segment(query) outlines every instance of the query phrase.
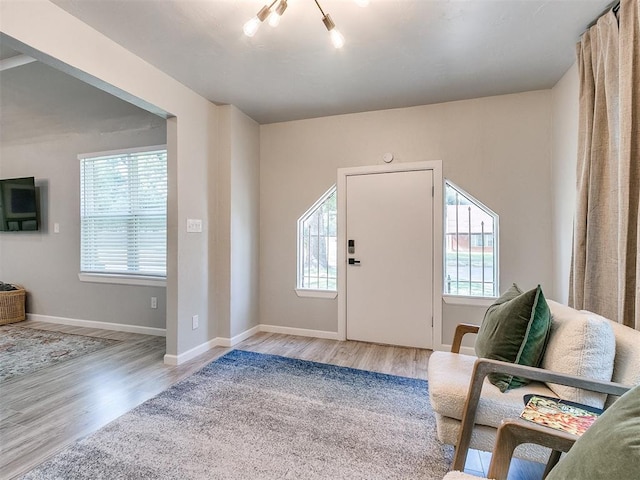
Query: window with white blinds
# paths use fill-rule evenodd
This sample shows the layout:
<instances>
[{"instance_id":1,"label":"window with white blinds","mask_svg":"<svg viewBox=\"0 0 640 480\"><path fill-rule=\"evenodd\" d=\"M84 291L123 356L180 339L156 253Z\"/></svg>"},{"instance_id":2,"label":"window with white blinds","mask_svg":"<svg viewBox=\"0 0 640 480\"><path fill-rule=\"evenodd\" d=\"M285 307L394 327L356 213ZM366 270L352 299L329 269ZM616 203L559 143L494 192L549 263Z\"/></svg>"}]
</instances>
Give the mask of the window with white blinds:
<instances>
[{"instance_id":1,"label":"window with white blinds","mask_svg":"<svg viewBox=\"0 0 640 480\"><path fill-rule=\"evenodd\" d=\"M163 146L79 156L81 163L81 272L127 275L166 277L167 195L167 149Z\"/></svg>"}]
</instances>

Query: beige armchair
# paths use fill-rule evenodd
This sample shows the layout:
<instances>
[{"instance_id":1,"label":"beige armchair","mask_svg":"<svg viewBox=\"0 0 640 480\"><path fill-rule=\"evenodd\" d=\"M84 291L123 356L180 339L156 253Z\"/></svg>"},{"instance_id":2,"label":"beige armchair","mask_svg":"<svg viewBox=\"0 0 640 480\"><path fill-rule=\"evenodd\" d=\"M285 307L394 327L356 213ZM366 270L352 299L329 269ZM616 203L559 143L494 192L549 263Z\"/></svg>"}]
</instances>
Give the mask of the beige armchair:
<instances>
[{"instance_id":1,"label":"beige armchair","mask_svg":"<svg viewBox=\"0 0 640 480\"><path fill-rule=\"evenodd\" d=\"M485 378L491 373L504 373L517 375L521 377L540 382L547 382L579 388L586 390L620 396L627 392L632 387L611 382L596 381L579 377L561 374L541 369L485 359L476 359L468 394L466 399L452 467L453 470L463 470L466 461L467 453L471 443L476 416ZM577 437L559 432L549 432L549 428L541 427L516 420L502 421L496 433L496 445L501 435L503 439L502 452L495 467L503 471L505 463L508 471L508 462L513 454L516 447L526 444L539 446L545 448L548 456L547 461L547 471L557 462L561 452L567 452ZM517 417L524 405L521 403L519 410L513 417ZM489 477L499 480L499 476L494 472L495 476ZM524 439L536 441L519 441Z\"/></svg>"},{"instance_id":2,"label":"beige armchair","mask_svg":"<svg viewBox=\"0 0 640 480\"><path fill-rule=\"evenodd\" d=\"M438 439L442 442L456 447L452 470L463 470L469 448L491 452L495 445L498 429L504 419L517 418L524 407L523 395L530 394L573 399L554 392L550 386L564 385L580 391L602 392L606 407L633 385L640 383L640 332L612 322L608 331L615 336L615 344L609 358L612 363L613 374L610 381L598 380L582 375L571 375L547 368L535 368L479 358L459 353L464 334L478 333L478 326L462 325L457 329L451 352L434 352L429 360L428 375L430 400L435 413ZM547 352L558 346L551 343L578 341L580 335L570 336L563 330L565 321L588 322L595 316L588 312L581 312L550 301L552 320L552 331ZM512 374L534 380L529 385L502 393L486 379L487 375L494 372ZM515 448L514 456L547 464L553 447L526 443ZM562 344L561 355L555 354L563 365L562 352L573 350L574 355L596 357L601 353L598 348L590 349ZM600 323L609 321L599 316Z\"/></svg>"},{"instance_id":3,"label":"beige armchair","mask_svg":"<svg viewBox=\"0 0 640 480\"><path fill-rule=\"evenodd\" d=\"M640 452L637 448L637 437L640 432L640 385L630 391L593 424L582 437L578 438L570 434L519 419L505 419L498 429L496 444L493 450L487 478L494 480L507 480L510 464L515 448L523 444L530 443L542 445L551 449L554 454L544 473L543 478L562 480L578 478L614 478L619 480L637 478L637 466L640 459ZM473 480L478 478L459 471L450 471L443 480ZM560 452L569 453L560 460Z\"/></svg>"}]
</instances>

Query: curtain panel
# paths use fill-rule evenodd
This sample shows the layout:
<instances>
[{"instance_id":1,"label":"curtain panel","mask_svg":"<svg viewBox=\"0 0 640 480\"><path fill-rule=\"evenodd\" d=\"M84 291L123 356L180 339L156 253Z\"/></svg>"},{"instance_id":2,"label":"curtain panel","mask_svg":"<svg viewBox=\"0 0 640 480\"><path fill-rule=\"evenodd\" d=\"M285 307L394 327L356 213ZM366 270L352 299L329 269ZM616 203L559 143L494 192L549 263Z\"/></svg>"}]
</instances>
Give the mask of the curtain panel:
<instances>
[{"instance_id":1,"label":"curtain panel","mask_svg":"<svg viewBox=\"0 0 640 480\"><path fill-rule=\"evenodd\" d=\"M577 53L580 78L580 98L577 176L577 200L569 303L576 308L589 310L611 319L640 330L640 260L638 256L639 241L640 171L640 5L638 0L622 0L617 16L612 10L599 18L595 25L585 32L577 46Z\"/></svg>"}]
</instances>

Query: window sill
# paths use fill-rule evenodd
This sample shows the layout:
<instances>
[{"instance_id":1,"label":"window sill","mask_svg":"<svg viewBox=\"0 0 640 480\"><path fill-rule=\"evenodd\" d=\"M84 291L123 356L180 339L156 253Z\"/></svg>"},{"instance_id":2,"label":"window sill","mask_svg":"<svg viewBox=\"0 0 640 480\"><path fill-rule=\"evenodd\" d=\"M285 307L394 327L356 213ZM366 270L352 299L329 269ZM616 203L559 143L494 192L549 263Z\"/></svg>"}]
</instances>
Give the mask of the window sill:
<instances>
[{"instance_id":1,"label":"window sill","mask_svg":"<svg viewBox=\"0 0 640 480\"><path fill-rule=\"evenodd\" d=\"M337 291L320 290L302 289L295 289L296 295L299 297L314 298L335 299L337 296Z\"/></svg>"},{"instance_id":2,"label":"window sill","mask_svg":"<svg viewBox=\"0 0 640 480\"><path fill-rule=\"evenodd\" d=\"M166 277L141 276L110 274L86 273L79 273L78 277L81 282L83 282L117 284L143 286L166 287Z\"/></svg>"},{"instance_id":3,"label":"window sill","mask_svg":"<svg viewBox=\"0 0 640 480\"><path fill-rule=\"evenodd\" d=\"M443 295L443 301L447 304L451 305L474 306L489 307L496 301L497 297L479 297L465 296L447 295Z\"/></svg>"}]
</instances>

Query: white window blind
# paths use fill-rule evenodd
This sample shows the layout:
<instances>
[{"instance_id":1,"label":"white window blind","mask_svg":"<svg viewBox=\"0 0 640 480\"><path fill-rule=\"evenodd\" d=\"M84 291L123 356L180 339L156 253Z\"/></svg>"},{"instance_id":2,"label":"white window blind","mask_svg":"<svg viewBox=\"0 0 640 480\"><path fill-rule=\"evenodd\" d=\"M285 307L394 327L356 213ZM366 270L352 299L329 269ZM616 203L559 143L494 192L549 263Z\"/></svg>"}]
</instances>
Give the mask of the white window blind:
<instances>
[{"instance_id":1,"label":"white window blind","mask_svg":"<svg viewBox=\"0 0 640 480\"><path fill-rule=\"evenodd\" d=\"M165 147L154 147L150 149L141 149L80 156L81 164L81 271L87 273L154 276L166 277L166 230L167 178L167 156Z\"/></svg>"}]
</instances>

